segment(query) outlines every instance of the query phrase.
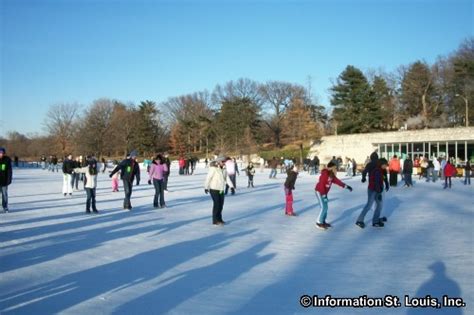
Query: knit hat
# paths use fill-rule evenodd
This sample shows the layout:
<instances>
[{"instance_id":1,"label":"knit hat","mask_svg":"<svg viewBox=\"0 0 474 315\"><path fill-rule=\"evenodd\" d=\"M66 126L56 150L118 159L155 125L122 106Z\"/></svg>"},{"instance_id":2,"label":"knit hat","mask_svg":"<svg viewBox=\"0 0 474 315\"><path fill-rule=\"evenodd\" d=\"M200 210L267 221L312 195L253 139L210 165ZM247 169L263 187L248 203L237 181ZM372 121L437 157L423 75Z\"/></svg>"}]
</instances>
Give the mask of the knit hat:
<instances>
[{"instance_id":1,"label":"knit hat","mask_svg":"<svg viewBox=\"0 0 474 315\"><path fill-rule=\"evenodd\" d=\"M6 153L6 149L4 147L0 147L0 153L1 151L4 155Z\"/></svg>"},{"instance_id":2,"label":"knit hat","mask_svg":"<svg viewBox=\"0 0 474 315\"><path fill-rule=\"evenodd\" d=\"M138 154L136 150L132 150L129 155L131 157L137 157Z\"/></svg>"}]
</instances>

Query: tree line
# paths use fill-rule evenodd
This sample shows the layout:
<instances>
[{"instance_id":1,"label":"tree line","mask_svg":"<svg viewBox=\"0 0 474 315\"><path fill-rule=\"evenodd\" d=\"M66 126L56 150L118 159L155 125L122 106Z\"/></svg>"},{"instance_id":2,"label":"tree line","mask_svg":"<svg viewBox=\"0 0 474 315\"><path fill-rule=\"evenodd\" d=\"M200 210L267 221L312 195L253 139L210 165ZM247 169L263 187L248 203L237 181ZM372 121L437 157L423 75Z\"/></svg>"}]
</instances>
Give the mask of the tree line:
<instances>
[{"instance_id":1,"label":"tree line","mask_svg":"<svg viewBox=\"0 0 474 315\"><path fill-rule=\"evenodd\" d=\"M229 153L245 155L264 150L280 149L288 145L294 146L303 156L303 151L323 135L373 132L390 130L463 126L474 121L474 112L466 123L466 107L472 112L474 92L474 38L468 38L452 54L440 57L431 65L421 60L400 67L392 72L368 70L364 72L353 65L348 65L337 78L330 89L330 106L324 106L312 95L310 79L307 86L295 83L280 81L255 82L247 77L217 85L212 92L202 91L169 98L161 103L145 100L136 105L110 99L98 99L84 109L79 104L55 104L50 107L44 121L46 135L27 136L15 131L9 132L6 139L0 138L0 144L9 147L9 152L22 156L34 157L44 154L64 155L68 153L113 157L123 156L132 149L137 149L141 155L147 156L162 151L169 151L177 156L221 153Z\"/></svg>"}]
</instances>

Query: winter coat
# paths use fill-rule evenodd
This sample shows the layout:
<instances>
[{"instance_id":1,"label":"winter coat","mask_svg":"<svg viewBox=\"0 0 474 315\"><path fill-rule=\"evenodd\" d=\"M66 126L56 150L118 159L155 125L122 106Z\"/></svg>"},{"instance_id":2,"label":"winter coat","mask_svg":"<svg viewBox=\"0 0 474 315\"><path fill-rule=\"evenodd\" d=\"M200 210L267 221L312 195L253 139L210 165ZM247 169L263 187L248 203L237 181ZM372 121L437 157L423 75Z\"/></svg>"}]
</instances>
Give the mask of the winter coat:
<instances>
[{"instance_id":1,"label":"winter coat","mask_svg":"<svg viewBox=\"0 0 474 315\"><path fill-rule=\"evenodd\" d=\"M270 159L269 166L270 168L274 169L278 167L279 161L276 159L272 159L271 161Z\"/></svg>"},{"instance_id":2,"label":"winter coat","mask_svg":"<svg viewBox=\"0 0 474 315\"><path fill-rule=\"evenodd\" d=\"M167 167L167 169L164 174L165 176L169 176L170 172L171 162L169 158L165 158L164 161L164 163Z\"/></svg>"},{"instance_id":3,"label":"winter coat","mask_svg":"<svg viewBox=\"0 0 474 315\"><path fill-rule=\"evenodd\" d=\"M380 194L383 190L384 184L384 175L385 171L380 167L376 167L370 172L369 176L369 180L368 189L371 190L375 191Z\"/></svg>"},{"instance_id":4,"label":"winter coat","mask_svg":"<svg viewBox=\"0 0 474 315\"><path fill-rule=\"evenodd\" d=\"M245 170L247 174L247 176L254 176L255 174L255 168L253 166L251 167L248 166Z\"/></svg>"},{"instance_id":5,"label":"winter coat","mask_svg":"<svg viewBox=\"0 0 474 315\"><path fill-rule=\"evenodd\" d=\"M370 156L370 162L367 164L362 172L362 180L365 181L367 174L371 174L369 173L374 169L375 169L378 158L378 156L377 152L373 152Z\"/></svg>"},{"instance_id":6,"label":"winter coat","mask_svg":"<svg viewBox=\"0 0 474 315\"><path fill-rule=\"evenodd\" d=\"M469 161L467 162L466 163L466 164L464 168L464 170L469 171L471 171L471 165Z\"/></svg>"},{"instance_id":7,"label":"winter coat","mask_svg":"<svg viewBox=\"0 0 474 315\"><path fill-rule=\"evenodd\" d=\"M298 174L298 173L292 170L291 169L288 173L287 177L284 184L285 188L290 190L294 190L295 188L295 184Z\"/></svg>"},{"instance_id":8,"label":"winter coat","mask_svg":"<svg viewBox=\"0 0 474 315\"><path fill-rule=\"evenodd\" d=\"M440 162L436 159L433 160L434 171L439 171L441 168Z\"/></svg>"},{"instance_id":9,"label":"winter coat","mask_svg":"<svg viewBox=\"0 0 474 315\"><path fill-rule=\"evenodd\" d=\"M8 156L4 155L0 160L0 185L1 187L10 185L12 181L12 169L11 160Z\"/></svg>"},{"instance_id":10,"label":"winter coat","mask_svg":"<svg viewBox=\"0 0 474 315\"><path fill-rule=\"evenodd\" d=\"M413 172L413 163L411 159L408 159L404 161L403 169L403 173L406 174L412 174Z\"/></svg>"},{"instance_id":11,"label":"winter coat","mask_svg":"<svg viewBox=\"0 0 474 315\"><path fill-rule=\"evenodd\" d=\"M447 163L444 169L444 175L447 177L452 177L456 175L457 171L454 165L449 163L448 165Z\"/></svg>"},{"instance_id":12,"label":"winter coat","mask_svg":"<svg viewBox=\"0 0 474 315\"><path fill-rule=\"evenodd\" d=\"M89 166L84 167L74 168L74 172L77 173L81 173L85 174L86 179L85 188L89 188L93 189L97 187L97 174L92 175L89 170Z\"/></svg>"},{"instance_id":13,"label":"winter coat","mask_svg":"<svg viewBox=\"0 0 474 315\"><path fill-rule=\"evenodd\" d=\"M400 161L398 159L394 158L392 158L389 163L389 171L399 173L401 169Z\"/></svg>"},{"instance_id":14,"label":"winter coat","mask_svg":"<svg viewBox=\"0 0 474 315\"><path fill-rule=\"evenodd\" d=\"M323 169L319 178L319 180L315 187L315 190L319 192L322 195L327 195L329 192L333 183L343 188L347 187L344 183L335 176L331 177L330 175L330 171L327 169Z\"/></svg>"},{"instance_id":15,"label":"winter coat","mask_svg":"<svg viewBox=\"0 0 474 315\"><path fill-rule=\"evenodd\" d=\"M111 177L112 176L117 172L120 170L121 174L121 179L132 183L136 177L138 183L140 180L140 172L139 165L134 159L128 158L126 159L125 159L118 165L115 168L111 173Z\"/></svg>"},{"instance_id":16,"label":"winter coat","mask_svg":"<svg viewBox=\"0 0 474 315\"><path fill-rule=\"evenodd\" d=\"M64 174L72 174L75 167L75 161L69 159L65 159L62 166L62 170Z\"/></svg>"},{"instance_id":17,"label":"winter coat","mask_svg":"<svg viewBox=\"0 0 474 315\"><path fill-rule=\"evenodd\" d=\"M226 170L218 166L212 165L211 165L204 184L204 188L207 190L213 190L224 191L227 183L227 185L231 188L235 188L234 187L232 183L229 179L227 175Z\"/></svg>"},{"instance_id":18,"label":"winter coat","mask_svg":"<svg viewBox=\"0 0 474 315\"><path fill-rule=\"evenodd\" d=\"M226 171L228 175L235 175L236 173L236 163L232 160L227 160L225 164Z\"/></svg>"},{"instance_id":19,"label":"winter coat","mask_svg":"<svg viewBox=\"0 0 474 315\"><path fill-rule=\"evenodd\" d=\"M168 170L167 165L165 164L157 164L154 162L153 162L150 167L149 172L149 179L151 180L155 179L159 180L163 179L164 175Z\"/></svg>"},{"instance_id":20,"label":"winter coat","mask_svg":"<svg viewBox=\"0 0 474 315\"><path fill-rule=\"evenodd\" d=\"M184 168L186 165L186 161L183 159L179 159L178 163L180 168Z\"/></svg>"}]
</instances>

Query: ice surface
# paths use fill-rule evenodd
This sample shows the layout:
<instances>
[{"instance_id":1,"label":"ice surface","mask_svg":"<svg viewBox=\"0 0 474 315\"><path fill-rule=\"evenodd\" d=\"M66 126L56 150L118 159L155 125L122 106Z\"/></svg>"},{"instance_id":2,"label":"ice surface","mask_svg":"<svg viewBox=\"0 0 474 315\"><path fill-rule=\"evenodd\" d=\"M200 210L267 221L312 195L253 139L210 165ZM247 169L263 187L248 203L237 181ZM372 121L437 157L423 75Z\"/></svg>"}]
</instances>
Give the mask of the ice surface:
<instances>
[{"instance_id":1,"label":"ice surface","mask_svg":"<svg viewBox=\"0 0 474 315\"><path fill-rule=\"evenodd\" d=\"M131 212L121 209L124 192L112 193L108 176L100 173L97 194L99 215L85 215L85 191L75 192L71 198L61 195L62 175L36 169L14 170L14 183L9 187L10 213L0 215L0 314L11 314L258 314L474 314L473 186L464 186L459 179L454 179L452 190L443 190L441 184L416 181L414 189L393 188L387 193L383 213L389 219L384 229L370 227L371 211L366 218L367 228L363 230L353 225L366 200L366 184L360 183L360 176L346 180L354 189L353 193L334 186L329 195L329 221L334 225L330 231L317 230L314 225L319 210L314 192L317 177L302 173L296 183L294 208L299 217L284 216L283 173L276 180L268 178L268 169L263 173L257 170L254 189L247 189L246 175L239 175L237 195L226 197L223 216L229 224L221 228L211 225L211 197L204 194L203 185L206 170L201 168L193 176L179 176L174 168L166 198L168 208L154 210L152 204L154 191L143 178L141 185L134 188ZM302 294L339 297L382 297L386 295L437 296L447 295L464 298L467 305L464 309L359 308L302 308L298 301Z\"/></svg>"}]
</instances>

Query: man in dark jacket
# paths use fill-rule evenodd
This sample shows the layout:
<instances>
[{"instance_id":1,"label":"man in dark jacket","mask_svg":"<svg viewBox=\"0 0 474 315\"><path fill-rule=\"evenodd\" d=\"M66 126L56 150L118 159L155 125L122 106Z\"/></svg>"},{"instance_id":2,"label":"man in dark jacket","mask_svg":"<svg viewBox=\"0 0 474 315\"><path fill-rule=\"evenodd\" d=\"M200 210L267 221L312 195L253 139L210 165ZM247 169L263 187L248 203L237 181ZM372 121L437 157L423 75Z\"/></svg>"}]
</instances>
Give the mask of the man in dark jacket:
<instances>
[{"instance_id":1,"label":"man in dark jacket","mask_svg":"<svg viewBox=\"0 0 474 315\"><path fill-rule=\"evenodd\" d=\"M8 214L8 187L12 181L12 168L11 159L6 155L6 151L4 147L0 147L0 187L2 195L2 207L4 212Z\"/></svg>"},{"instance_id":2,"label":"man in dark jacket","mask_svg":"<svg viewBox=\"0 0 474 315\"><path fill-rule=\"evenodd\" d=\"M361 228L365 227L364 219L366 214L372 207L374 202L376 203L376 207L374 213L372 221L372 225L375 227L383 227L384 223L381 221L385 221L384 218L380 218L383 202L382 204L384 181L386 186L387 185L385 177L386 177L386 168L388 167L388 163L386 159L383 158L375 162L375 166L369 171L368 196L367 203L360 214L355 224Z\"/></svg>"},{"instance_id":3,"label":"man in dark jacket","mask_svg":"<svg viewBox=\"0 0 474 315\"><path fill-rule=\"evenodd\" d=\"M409 187L413 186L412 182L413 166L413 162L410 157L411 156L407 156L404 162L403 169L403 174L405 183L404 187Z\"/></svg>"},{"instance_id":4,"label":"man in dark jacket","mask_svg":"<svg viewBox=\"0 0 474 315\"><path fill-rule=\"evenodd\" d=\"M75 163L72 158L72 155L68 155L65 159L62 166L63 176L63 193L65 197L67 194L72 195L73 185L73 173L75 165Z\"/></svg>"},{"instance_id":5,"label":"man in dark jacket","mask_svg":"<svg viewBox=\"0 0 474 315\"><path fill-rule=\"evenodd\" d=\"M130 199L132 194L133 180L134 182L135 177L137 181L137 185L139 185L140 177L140 171L138 163L136 161L137 153L134 149L126 159L125 159L118 165L115 168L110 174L109 177L111 177L120 170L121 172L121 177L123 184L125 195L123 207L125 209L131 210L132 208Z\"/></svg>"}]
</instances>

